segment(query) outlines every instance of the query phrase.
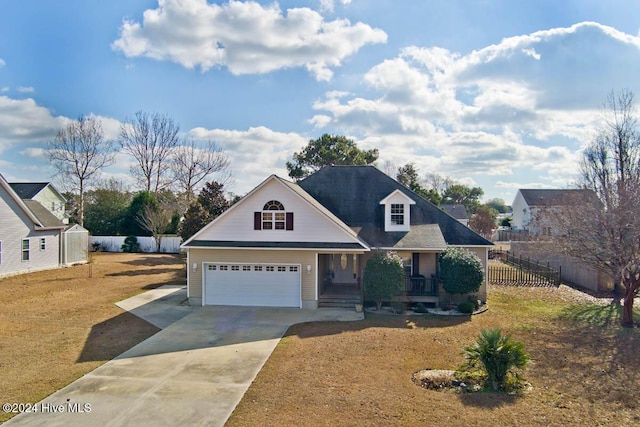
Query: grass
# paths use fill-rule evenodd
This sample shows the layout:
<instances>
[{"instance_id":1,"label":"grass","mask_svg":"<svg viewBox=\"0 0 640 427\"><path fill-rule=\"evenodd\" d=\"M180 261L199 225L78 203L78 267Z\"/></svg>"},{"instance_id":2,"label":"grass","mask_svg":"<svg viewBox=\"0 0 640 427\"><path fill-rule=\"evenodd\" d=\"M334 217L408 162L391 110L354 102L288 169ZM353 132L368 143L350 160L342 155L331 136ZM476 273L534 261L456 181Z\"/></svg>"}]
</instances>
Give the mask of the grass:
<instances>
[{"instance_id":1,"label":"grass","mask_svg":"<svg viewBox=\"0 0 640 427\"><path fill-rule=\"evenodd\" d=\"M91 267L93 277L89 277L89 265L31 273L0 280L2 308L0 312L0 401L16 403L35 403L157 332L158 328L118 308L114 303L153 288L170 283L184 284L184 265L178 256L143 254L97 254ZM0 422L7 420L10 414L0 413Z\"/></svg>"},{"instance_id":2,"label":"grass","mask_svg":"<svg viewBox=\"0 0 640 427\"><path fill-rule=\"evenodd\" d=\"M333 322L294 325L276 349L228 421L227 426L264 425L322 426L327 425L461 425L490 426L636 425L640 424L640 404L636 392L640 386L640 330L619 328L617 321L619 314L613 306L580 302L575 292L564 288L535 288L491 287L489 291L489 311L474 317L396 316L370 315L362 322L347 323ZM411 383L412 374L422 369L454 369L464 362L462 349L476 340L480 330L497 327L524 343L534 362L524 376L534 387L532 391L518 396L487 392L463 394L425 390Z\"/></svg>"}]
</instances>

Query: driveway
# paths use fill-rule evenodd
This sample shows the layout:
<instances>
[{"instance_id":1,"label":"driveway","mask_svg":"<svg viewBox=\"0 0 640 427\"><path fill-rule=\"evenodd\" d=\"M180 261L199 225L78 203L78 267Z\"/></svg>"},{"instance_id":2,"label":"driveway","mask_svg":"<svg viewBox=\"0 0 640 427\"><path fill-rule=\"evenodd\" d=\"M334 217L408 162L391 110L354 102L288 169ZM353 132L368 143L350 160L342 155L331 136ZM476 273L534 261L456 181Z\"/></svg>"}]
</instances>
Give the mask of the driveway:
<instances>
[{"instance_id":1,"label":"driveway","mask_svg":"<svg viewBox=\"0 0 640 427\"><path fill-rule=\"evenodd\" d=\"M180 305L181 297L174 295L175 291L157 292L160 297L139 296L137 301L129 302L132 313L151 317L155 324L163 325L177 319L177 321L133 348L48 397L36 405L38 413L23 413L6 422L7 426L138 426L142 425L165 426L185 425L222 426L228 418L288 328L295 323L325 320L360 320L363 316L351 310L337 309L306 310L282 308L238 307L221 306L196 308ZM162 319L160 307L167 309L167 319ZM128 302L120 302L119 306L126 306ZM147 298L147 302L141 303L140 298Z\"/></svg>"}]
</instances>

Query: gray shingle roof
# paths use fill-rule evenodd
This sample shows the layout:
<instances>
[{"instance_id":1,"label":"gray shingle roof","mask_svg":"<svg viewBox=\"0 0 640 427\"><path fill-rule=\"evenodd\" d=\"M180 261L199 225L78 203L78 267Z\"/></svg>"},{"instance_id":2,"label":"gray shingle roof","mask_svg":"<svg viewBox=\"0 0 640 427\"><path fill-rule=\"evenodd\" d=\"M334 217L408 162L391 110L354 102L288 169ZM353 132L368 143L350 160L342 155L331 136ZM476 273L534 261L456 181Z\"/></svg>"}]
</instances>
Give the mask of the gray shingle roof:
<instances>
[{"instance_id":1,"label":"gray shingle roof","mask_svg":"<svg viewBox=\"0 0 640 427\"><path fill-rule=\"evenodd\" d=\"M19 196L22 199L31 199L50 183L45 182L43 183L11 183L9 184L12 188Z\"/></svg>"},{"instance_id":2,"label":"gray shingle roof","mask_svg":"<svg viewBox=\"0 0 640 427\"><path fill-rule=\"evenodd\" d=\"M570 204L574 204L578 201L586 203L599 203L596 195L592 190L578 189L520 189L519 191L529 206L561 206Z\"/></svg>"},{"instance_id":3,"label":"gray shingle roof","mask_svg":"<svg viewBox=\"0 0 640 427\"><path fill-rule=\"evenodd\" d=\"M358 230L358 236L372 247L386 247L407 248L409 243L415 248L429 248L444 241L448 245L484 246L493 244L460 223L431 203L397 182L373 166L330 166L322 169L298 183L307 192L330 211L352 228ZM384 207L378 203L395 190L399 190L416 202L411 208L410 217L411 231L407 233L399 232L388 233L384 231ZM435 227L439 229L442 241L439 237ZM428 224L432 227L418 227Z\"/></svg>"},{"instance_id":4,"label":"gray shingle roof","mask_svg":"<svg viewBox=\"0 0 640 427\"><path fill-rule=\"evenodd\" d=\"M467 211L464 205L460 204L441 204L440 207L449 215L459 220L462 219L469 219Z\"/></svg>"},{"instance_id":5,"label":"gray shingle roof","mask_svg":"<svg viewBox=\"0 0 640 427\"><path fill-rule=\"evenodd\" d=\"M22 200L27 207L45 228L66 228L66 226L61 220L56 217L37 201L33 200Z\"/></svg>"}]
</instances>

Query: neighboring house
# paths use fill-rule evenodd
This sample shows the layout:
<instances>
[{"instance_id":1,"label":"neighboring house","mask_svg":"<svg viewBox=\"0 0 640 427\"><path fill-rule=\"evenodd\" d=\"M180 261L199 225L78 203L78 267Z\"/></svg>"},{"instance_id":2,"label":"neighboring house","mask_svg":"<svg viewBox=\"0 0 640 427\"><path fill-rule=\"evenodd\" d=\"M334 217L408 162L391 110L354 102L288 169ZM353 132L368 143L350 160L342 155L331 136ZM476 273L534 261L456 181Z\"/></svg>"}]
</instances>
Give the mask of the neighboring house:
<instances>
[{"instance_id":1,"label":"neighboring house","mask_svg":"<svg viewBox=\"0 0 640 427\"><path fill-rule=\"evenodd\" d=\"M582 204L599 203L594 192L590 190L576 189L519 189L512 204L513 215L511 225L513 230L544 234L551 234L566 233L568 230L560 230L553 219L562 214L562 210L578 208Z\"/></svg>"},{"instance_id":2,"label":"neighboring house","mask_svg":"<svg viewBox=\"0 0 640 427\"><path fill-rule=\"evenodd\" d=\"M457 220L464 225L468 227L469 219L468 213L464 205L460 204L441 204L440 207L443 211Z\"/></svg>"},{"instance_id":3,"label":"neighboring house","mask_svg":"<svg viewBox=\"0 0 640 427\"><path fill-rule=\"evenodd\" d=\"M0 277L25 272L60 267L62 238L66 225L34 198L26 197L24 200L0 174ZM30 192L25 194L36 198L40 193L47 201L50 195L58 192L48 184L35 193ZM26 187L19 185L24 191Z\"/></svg>"},{"instance_id":4,"label":"neighboring house","mask_svg":"<svg viewBox=\"0 0 640 427\"><path fill-rule=\"evenodd\" d=\"M37 201L45 208L61 221L65 224L68 224L69 219L66 213L66 200L55 188L51 183L44 182L42 183L11 183L9 184L22 200L26 200Z\"/></svg>"},{"instance_id":5,"label":"neighboring house","mask_svg":"<svg viewBox=\"0 0 640 427\"><path fill-rule=\"evenodd\" d=\"M273 175L265 180L229 209L181 245L187 252L187 275L189 303L200 305L286 306L308 308L332 304L332 298L342 297L351 303L360 302L363 270L372 249L394 250L404 259L407 276L402 300L438 303L442 293L436 279L439 254L449 246L465 247L477 254L486 268L489 248L492 244L442 211L437 207L372 166L334 166L324 168L296 184ZM486 278L477 295L479 299L486 300Z\"/></svg>"}]
</instances>

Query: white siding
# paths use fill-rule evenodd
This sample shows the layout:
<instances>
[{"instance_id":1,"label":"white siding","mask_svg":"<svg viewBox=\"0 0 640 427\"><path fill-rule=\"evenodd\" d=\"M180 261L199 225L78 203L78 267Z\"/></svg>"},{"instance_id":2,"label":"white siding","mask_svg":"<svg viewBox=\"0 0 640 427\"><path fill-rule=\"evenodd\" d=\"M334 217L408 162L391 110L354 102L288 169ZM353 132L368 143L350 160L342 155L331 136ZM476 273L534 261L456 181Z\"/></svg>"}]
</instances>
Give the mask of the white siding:
<instances>
[{"instance_id":1,"label":"white siding","mask_svg":"<svg viewBox=\"0 0 640 427\"><path fill-rule=\"evenodd\" d=\"M55 216L66 224L68 220L65 213L65 205L64 200L60 198L58 194L51 188L51 185L48 185L40 191L33 199L39 202L49 211Z\"/></svg>"},{"instance_id":2,"label":"white siding","mask_svg":"<svg viewBox=\"0 0 640 427\"><path fill-rule=\"evenodd\" d=\"M356 238L351 235L293 191L275 179L267 183L258 191L245 198L226 215L222 216L213 224L203 230L202 234L197 236L197 240L246 241L261 241L269 242L273 241L290 242L357 242ZM294 229L289 231L285 230L254 230L254 212L260 212L269 200L277 200L283 204L286 212L294 212Z\"/></svg>"},{"instance_id":3,"label":"white siding","mask_svg":"<svg viewBox=\"0 0 640 427\"><path fill-rule=\"evenodd\" d=\"M5 190L0 187L0 241L2 241L2 257L0 267L0 276L58 267L60 250L60 230L44 231L34 231L32 222ZM22 261L22 239L30 239L30 261ZM40 238L45 238L47 248L43 251L40 250Z\"/></svg>"},{"instance_id":4,"label":"white siding","mask_svg":"<svg viewBox=\"0 0 640 427\"><path fill-rule=\"evenodd\" d=\"M530 208L526 202L520 191L517 191L516 195L512 204L513 215L511 224L513 229L520 230L525 230L530 221L531 215Z\"/></svg>"}]
</instances>

